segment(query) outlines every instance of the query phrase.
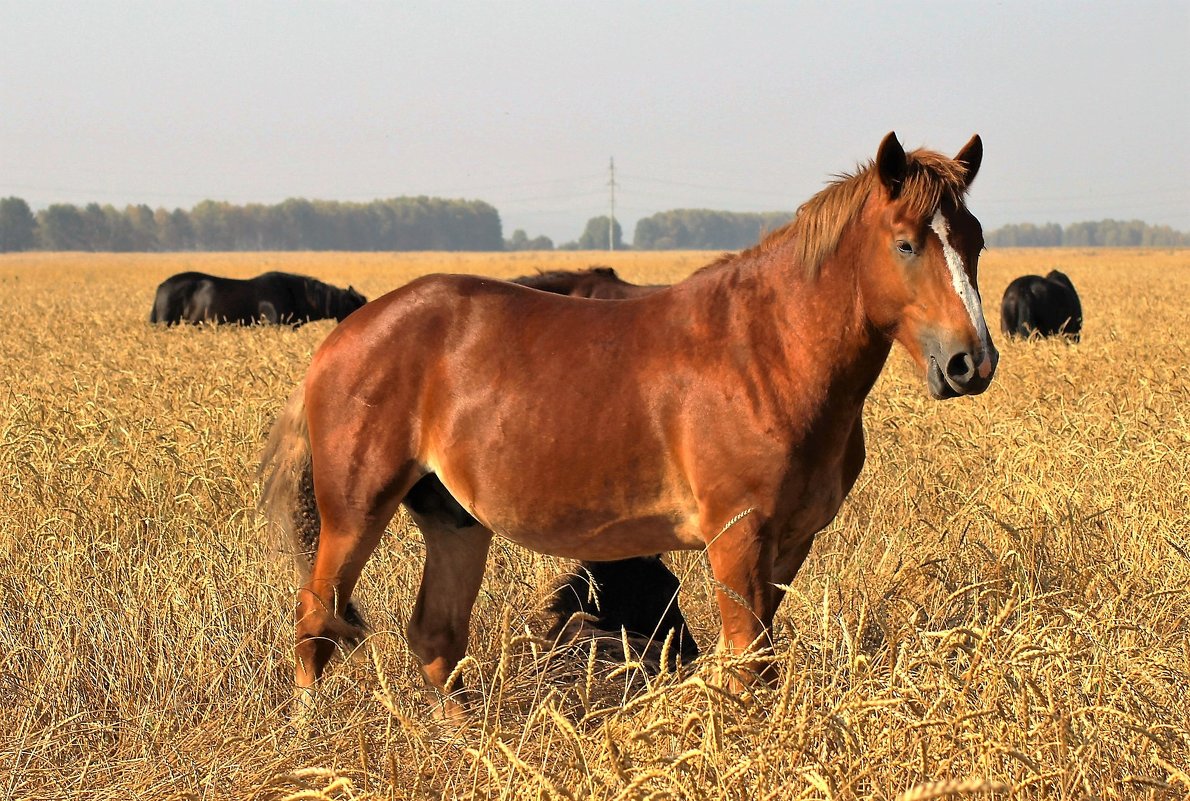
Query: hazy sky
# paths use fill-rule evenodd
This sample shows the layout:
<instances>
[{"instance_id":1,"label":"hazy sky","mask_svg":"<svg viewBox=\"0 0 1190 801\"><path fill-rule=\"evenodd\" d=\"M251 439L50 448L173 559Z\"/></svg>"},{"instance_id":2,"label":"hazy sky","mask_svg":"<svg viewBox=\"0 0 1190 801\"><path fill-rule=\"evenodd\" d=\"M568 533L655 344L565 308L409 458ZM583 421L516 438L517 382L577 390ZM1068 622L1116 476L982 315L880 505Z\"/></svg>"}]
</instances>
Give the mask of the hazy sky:
<instances>
[{"instance_id":1,"label":"hazy sky","mask_svg":"<svg viewBox=\"0 0 1190 801\"><path fill-rule=\"evenodd\" d=\"M577 238L588 218L608 212L608 157L617 163L617 215L630 242L637 218L670 208L792 210L836 174L872 157L883 134L895 129L905 144L955 153L975 131L984 138L985 158L969 204L988 229L1007 223L1133 218L1190 229L1190 0L1107 2L966 2L476 3L148 2L0 2L0 196L19 195L36 208L57 202L190 206L205 198L272 203L291 196L346 200L421 194L484 199L500 210L506 237L517 227L564 242Z\"/></svg>"}]
</instances>

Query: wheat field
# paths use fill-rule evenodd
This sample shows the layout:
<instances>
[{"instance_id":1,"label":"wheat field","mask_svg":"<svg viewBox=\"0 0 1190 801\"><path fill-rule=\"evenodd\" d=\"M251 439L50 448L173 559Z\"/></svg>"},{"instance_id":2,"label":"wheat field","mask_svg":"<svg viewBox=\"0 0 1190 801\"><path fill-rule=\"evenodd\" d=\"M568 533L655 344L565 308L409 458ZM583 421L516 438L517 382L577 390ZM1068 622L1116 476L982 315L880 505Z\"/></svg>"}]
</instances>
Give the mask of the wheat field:
<instances>
[{"instance_id":1,"label":"wheat field","mask_svg":"<svg viewBox=\"0 0 1190 801\"><path fill-rule=\"evenodd\" d=\"M866 404L869 462L836 521L821 535L777 616L777 685L740 698L717 687L713 657L680 674L651 677L574 652L554 653L539 639L544 588L568 564L497 541L476 612L465 674L485 699L466 726L444 729L425 715L429 699L402 634L421 574L421 537L400 514L366 571L357 598L375 633L350 659L335 661L309 721L294 721L291 707L293 574L256 515L255 463L267 428L333 322L290 328L152 328L146 321L157 282L188 268L243 278L271 268L305 273L376 296L425 272L449 271L509 277L542 269L611 264L627 279L646 283L678 281L714 253L6 255L0 262L0 797L40 799L879 799L1182 799L1190 796L1190 330L1190 251L1024 250L985 253L980 279L994 331L1002 290L1014 276L1058 267L1070 275L1082 296L1086 319L1082 344L997 342L1003 358L993 388L979 397L935 402L899 349ZM705 652L712 650L718 623L705 557L691 552L670 559L683 584L681 603Z\"/></svg>"}]
</instances>

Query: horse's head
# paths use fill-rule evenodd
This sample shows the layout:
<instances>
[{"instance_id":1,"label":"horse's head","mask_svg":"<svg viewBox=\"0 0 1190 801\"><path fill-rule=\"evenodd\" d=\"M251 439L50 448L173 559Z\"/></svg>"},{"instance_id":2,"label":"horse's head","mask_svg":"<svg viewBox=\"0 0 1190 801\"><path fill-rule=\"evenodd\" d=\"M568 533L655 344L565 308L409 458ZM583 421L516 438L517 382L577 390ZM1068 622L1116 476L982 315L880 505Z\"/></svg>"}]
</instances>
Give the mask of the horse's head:
<instances>
[{"instance_id":1,"label":"horse's head","mask_svg":"<svg viewBox=\"0 0 1190 801\"><path fill-rule=\"evenodd\" d=\"M862 291L869 319L901 343L925 373L930 394L938 399L982 393L989 386L999 360L985 322L977 282L978 257L984 245L981 225L965 206L964 195L980 166L983 144L976 134L953 159L923 150L906 154L893 132L882 141L874 165L879 181L864 210L865 220L875 233L869 239Z\"/></svg>"},{"instance_id":2,"label":"horse's head","mask_svg":"<svg viewBox=\"0 0 1190 801\"><path fill-rule=\"evenodd\" d=\"M336 290L336 309L332 315L340 322L357 309L363 306L367 303L367 298L350 286L345 290Z\"/></svg>"}]
</instances>

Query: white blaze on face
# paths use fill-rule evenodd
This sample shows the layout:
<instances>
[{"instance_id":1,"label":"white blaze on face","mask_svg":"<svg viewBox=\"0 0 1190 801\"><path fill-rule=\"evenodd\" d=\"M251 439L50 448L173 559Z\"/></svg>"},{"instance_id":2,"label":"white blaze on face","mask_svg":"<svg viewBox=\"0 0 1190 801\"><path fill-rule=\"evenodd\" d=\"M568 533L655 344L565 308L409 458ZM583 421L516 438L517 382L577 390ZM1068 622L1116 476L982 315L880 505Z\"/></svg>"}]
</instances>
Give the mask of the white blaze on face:
<instances>
[{"instance_id":1,"label":"white blaze on face","mask_svg":"<svg viewBox=\"0 0 1190 801\"><path fill-rule=\"evenodd\" d=\"M931 219L931 228L939 238L947 265L951 274L952 286L964 305L980 341L980 346L983 356L983 364L979 365L980 375L985 375L984 366L990 371L990 339L983 314L979 295L970 282L961 256L948 241L948 224L940 208Z\"/></svg>"}]
</instances>

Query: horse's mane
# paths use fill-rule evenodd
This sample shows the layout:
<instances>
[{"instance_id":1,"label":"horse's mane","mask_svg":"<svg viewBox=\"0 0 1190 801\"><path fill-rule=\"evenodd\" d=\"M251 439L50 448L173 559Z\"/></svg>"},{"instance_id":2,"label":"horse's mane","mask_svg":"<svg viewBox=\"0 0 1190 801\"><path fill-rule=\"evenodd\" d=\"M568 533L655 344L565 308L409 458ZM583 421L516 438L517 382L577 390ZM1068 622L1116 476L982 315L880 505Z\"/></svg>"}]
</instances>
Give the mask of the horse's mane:
<instances>
[{"instance_id":1,"label":"horse's mane","mask_svg":"<svg viewBox=\"0 0 1190 801\"><path fill-rule=\"evenodd\" d=\"M304 286L307 302L311 307L328 316L334 316L332 305L334 301L346 296L346 291L340 288L310 276L298 275Z\"/></svg>"},{"instance_id":2,"label":"horse's mane","mask_svg":"<svg viewBox=\"0 0 1190 801\"><path fill-rule=\"evenodd\" d=\"M808 276L816 276L823 262L834 253L847 226L859 213L870 194L880 182L874 159L857 167L855 173L839 173L827 186L800 206L791 222L767 235L755 246L737 254L727 253L697 272L714 268L741 258L766 254L779 249L792 248L794 257L802 264ZM966 165L934 151L919 149L906 153L907 171L899 190L898 200L906 204L910 213L925 217L938 209L943 200L960 206L967 188Z\"/></svg>"},{"instance_id":3,"label":"horse's mane","mask_svg":"<svg viewBox=\"0 0 1190 801\"><path fill-rule=\"evenodd\" d=\"M304 276L299 276L302 280L308 293L317 293L321 299L330 296L330 290L336 288L329 284L313 277Z\"/></svg>"}]
</instances>

